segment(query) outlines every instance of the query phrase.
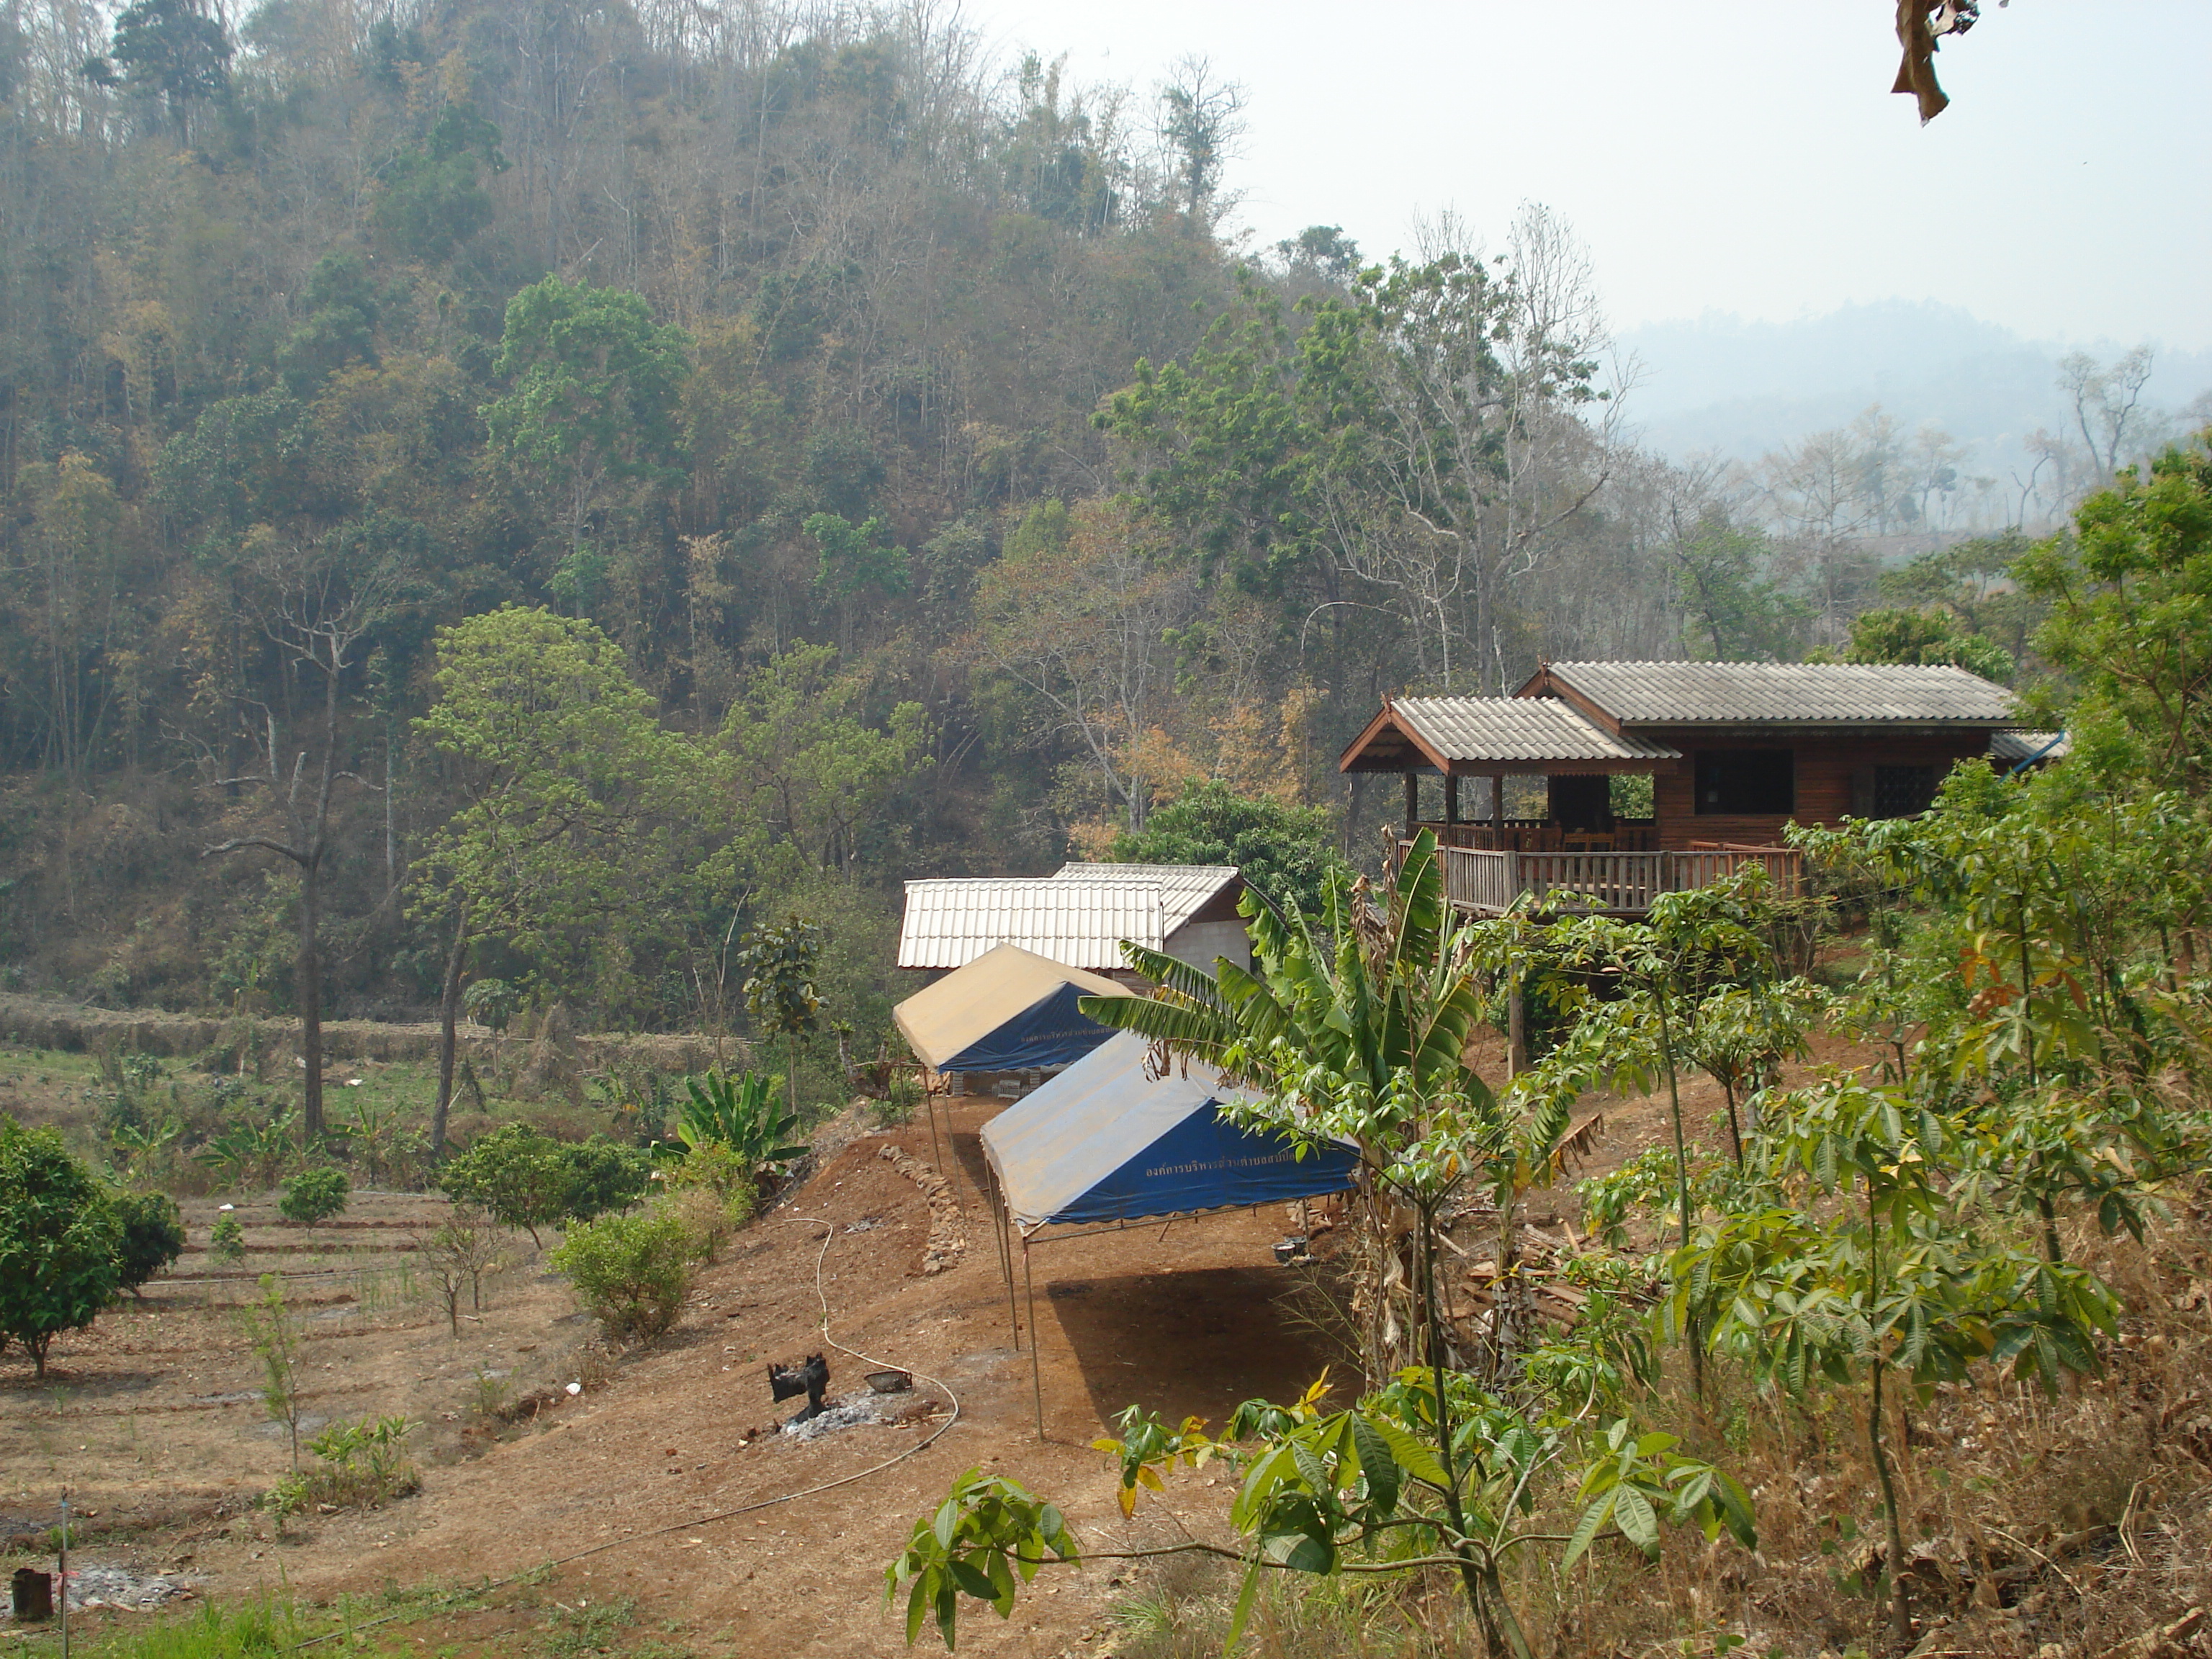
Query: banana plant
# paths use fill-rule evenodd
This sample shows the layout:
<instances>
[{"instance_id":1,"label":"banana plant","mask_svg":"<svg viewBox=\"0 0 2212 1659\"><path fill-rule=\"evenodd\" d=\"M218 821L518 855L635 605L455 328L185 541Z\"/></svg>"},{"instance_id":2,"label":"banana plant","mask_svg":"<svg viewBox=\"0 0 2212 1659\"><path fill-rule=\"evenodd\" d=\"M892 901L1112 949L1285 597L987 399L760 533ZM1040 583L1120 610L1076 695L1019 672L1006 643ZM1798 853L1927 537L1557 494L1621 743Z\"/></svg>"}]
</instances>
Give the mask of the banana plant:
<instances>
[{"instance_id":1,"label":"banana plant","mask_svg":"<svg viewBox=\"0 0 2212 1659\"><path fill-rule=\"evenodd\" d=\"M775 1098L784 1082L782 1076L747 1072L733 1077L719 1070L686 1079L686 1098L679 1103L677 1129L685 1152L711 1143L726 1146L756 1172L770 1174L810 1151L804 1143L784 1144L783 1138L794 1133L798 1126L796 1113L783 1109Z\"/></svg>"},{"instance_id":2,"label":"banana plant","mask_svg":"<svg viewBox=\"0 0 2212 1659\"><path fill-rule=\"evenodd\" d=\"M183 1123L174 1114L165 1114L156 1124L118 1124L110 1135L112 1158L128 1180L143 1183L158 1182L173 1164L183 1131Z\"/></svg>"},{"instance_id":3,"label":"banana plant","mask_svg":"<svg viewBox=\"0 0 2212 1659\"><path fill-rule=\"evenodd\" d=\"M292 1131L297 1115L289 1109L258 1124L246 1117L231 1118L194 1157L194 1162L221 1173L236 1184L266 1188L274 1185L293 1153Z\"/></svg>"}]
</instances>

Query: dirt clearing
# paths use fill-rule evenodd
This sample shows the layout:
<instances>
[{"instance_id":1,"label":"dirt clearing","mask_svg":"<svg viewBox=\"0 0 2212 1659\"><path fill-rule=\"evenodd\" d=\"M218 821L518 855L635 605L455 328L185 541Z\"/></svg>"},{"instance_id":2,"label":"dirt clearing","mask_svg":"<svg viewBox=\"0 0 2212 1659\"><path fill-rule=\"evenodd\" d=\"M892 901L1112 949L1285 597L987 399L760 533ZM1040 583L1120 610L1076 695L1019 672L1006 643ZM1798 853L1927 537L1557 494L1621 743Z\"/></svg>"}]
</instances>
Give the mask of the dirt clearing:
<instances>
[{"instance_id":1,"label":"dirt clearing","mask_svg":"<svg viewBox=\"0 0 2212 1659\"><path fill-rule=\"evenodd\" d=\"M457 1340L415 1280L407 1243L435 1225L443 1201L417 1195L362 1194L339 1229L274 1227L268 1210L245 1209L251 1255L235 1268L213 1268L199 1247L134 1306L57 1342L46 1385L9 1360L0 1382L0 1427L14 1447L3 1500L16 1533L46 1528L65 1483L88 1530L81 1563L183 1572L210 1596L283 1590L313 1599L522 1574L599 1545L615 1545L524 1588L556 1607L634 1598L635 1632L686 1652L902 1653L901 1623L884 1607L882 1572L912 1524L969 1465L1007 1474L1056 1498L1094 1545L1122 1534L1109 1472L1089 1443L1127 1404L1219 1421L1243 1398L1295 1394L1337 1357L1289 1303L1297 1276L1274 1265L1270 1247L1291 1228L1280 1208L1142 1226L1039 1249L1034 1257L1046 1438L1037 1439L1030 1354L1012 1346L1006 1293L981 1189L980 1126L1000 1102L955 1109L949 1172L966 1249L947 1252L942 1199L933 1246L929 1197L881 1151L932 1160L925 1127L859 1135L703 1271L681 1325L659 1344L616 1362L599 1353L564 1284L545 1273L524 1238ZM420 1493L375 1510L295 1516L282 1529L247 1506L289 1468L289 1439L262 1407L253 1353L223 1304L249 1296L259 1271L280 1271L308 1329L310 1420L403 1412L419 1420ZM822 1350L817 1266L834 1337L869 1360L828 1349L833 1400L866 1389L865 1372L889 1366L916 1374L910 1406L809 1440L766 1432L794 1407L770 1405L765 1369ZM963 1630L963 1650L1042 1653L1096 1648L1113 1573L1044 1575L1006 1626L985 1613ZM1180 1484L1145 1527L1217 1525L1229 1493L1200 1480ZM448 1620L441 1632L500 1645L510 1621L480 1614ZM195 1203L186 1215L194 1246L204 1247L214 1206ZM932 1249L951 1265L924 1274Z\"/></svg>"}]
</instances>

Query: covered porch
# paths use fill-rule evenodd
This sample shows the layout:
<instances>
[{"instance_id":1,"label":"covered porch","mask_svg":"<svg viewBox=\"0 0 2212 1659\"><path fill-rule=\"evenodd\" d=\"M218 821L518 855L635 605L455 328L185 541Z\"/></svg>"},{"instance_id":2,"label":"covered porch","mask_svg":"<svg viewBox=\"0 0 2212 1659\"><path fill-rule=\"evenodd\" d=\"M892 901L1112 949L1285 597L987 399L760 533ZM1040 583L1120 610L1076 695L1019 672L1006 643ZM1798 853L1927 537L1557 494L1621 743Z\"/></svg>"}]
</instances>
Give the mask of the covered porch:
<instances>
[{"instance_id":1,"label":"covered porch","mask_svg":"<svg viewBox=\"0 0 2212 1659\"><path fill-rule=\"evenodd\" d=\"M1780 846L1662 838L1654 783L1624 788L1615 781L1655 779L1683 765L1681 751L1637 733L1607 730L1558 700L1540 698L1392 698L1340 759L1340 771L1400 774L1405 792L1402 826L1392 832L1389 856L1395 868L1421 830L1431 831L1440 848L1449 896L1457 907L1477 915L1498 915L1525 896L1540 908L1590 910L1621 917L1641 916L1660 894L1705 887L1756 862L1785 890L1799 879L1799 855Z\"/></svg>"}]
</instances>

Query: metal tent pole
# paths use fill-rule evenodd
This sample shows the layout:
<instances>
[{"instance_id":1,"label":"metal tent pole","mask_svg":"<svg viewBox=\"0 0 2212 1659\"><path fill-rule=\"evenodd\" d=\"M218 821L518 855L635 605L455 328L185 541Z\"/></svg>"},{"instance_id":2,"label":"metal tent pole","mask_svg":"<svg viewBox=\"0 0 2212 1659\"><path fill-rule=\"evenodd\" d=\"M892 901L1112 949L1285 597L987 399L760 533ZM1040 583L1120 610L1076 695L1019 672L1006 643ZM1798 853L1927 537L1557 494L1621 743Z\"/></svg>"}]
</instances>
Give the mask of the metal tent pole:
<instances>
[{"instance_id":1,"label":"metal tent pole","mask_svg":"<svg viewBox=\"0 0 2212 1659\"><path fill-rule=\"evenodd\" d=\"M995 1242L1008 1297L1010 1327L1016 1352L1020 1352L1021 1329L1012 1273L1012 1255L1007 1230L1011 1224L999 1185L995 1168L991 1166L987 1152L985 1164L992 1182L991 1199Z\"/></svg>"},{"instance_id":2,"label":"metal tent pole","mask_svg":"<svg viewBox=\"0 0 2212 1659\"><path fill-rule=\"evenodd\" d=\"M1037 1437L1042 1442L1045 1437L1042 1415L1039 1330L1035 1311L1033 1277L1031 1273L1030 1241L1025 1235L1022 1240L1024 1282L1028 1304L1030 1330L1030 1346Z\"/></svg>"}]
</instances>

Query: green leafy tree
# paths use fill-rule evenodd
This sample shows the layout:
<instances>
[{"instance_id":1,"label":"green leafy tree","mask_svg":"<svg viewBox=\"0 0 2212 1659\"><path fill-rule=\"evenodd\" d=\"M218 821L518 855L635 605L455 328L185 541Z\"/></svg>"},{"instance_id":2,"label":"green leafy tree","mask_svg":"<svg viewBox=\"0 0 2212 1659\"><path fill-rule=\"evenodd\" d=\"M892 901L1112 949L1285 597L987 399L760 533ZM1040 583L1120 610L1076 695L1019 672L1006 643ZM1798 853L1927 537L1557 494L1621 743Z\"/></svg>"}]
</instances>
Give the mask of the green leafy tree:
<instances>
[{"instance_id":1,"label":"green leafy tree","mask_svg":"<svg viewBox=\"0 0 2212 1659\"><path fill-rule=\"evenodd\" d=\"M594 623L510 605L440 631L436 701L416 728L450 763L465 804L433 836L417 866L416 913L447 919L453 929L442 993L439 1094L432 1126L433 1151L441 1147L452 1094L462 974L471 940L490 936L541 963L541 972L575 983L594 969L602 983L624 971L638 935L672 909L688 910L685 885L708 866L694 849L697 826L711 821L710 769L698 745L659 724L652 696L631 678L624 654ZM617 913L627 919L627 942L611 935L605 924Z\"/></svg>"},{"instance_id":2,"label":"green leafy tree","mask_svg":"<svg viewBox=\"0 0 2212 1659\"><path fill-rule=\"evenodd\" d=\"M389 166L371 216L380 239L404 255L434 261L445 260L493 222L494 204L482 180L486 169L495 174L510 166L500 150L500 131L466 100L447 104L434 125L422 149L402 153Z\"/></svg>"},{"instance_id":3,"label":"green leafy tree","mask_svg":"<svg viewBox=\"0 0 2212 1659\"><path fill-rule=\"evenodd\" d=\"M805 520L802 528L821 550L815 584L816 592L832 601L837 608L840 650L850 650L854 608L857 602L889 600L907 594L911 584L910 563L903 550L886 541L890 525L880 517L871 517L857 526L836 514L817 513Z\"/></svg>"},{"instance_id":4,"label":"green leafy tree","mask_svg":"<svg viewBox=\"0 0 2212 1659\"><path fill-rule=\"evenodd\" d=\"M167 1194L117 1194L111 1200L121 1230L118 1257L118 1285L137 1296L143 1284L175 1261L181 1255L187 1242L178 1205Z\"/></svg>"},{"instance_id":5,"label":"green leafy tree","mask_svg":"<svg viewBox=\"0 0 2212 1659\"><path fill-rule=\"evenodd\" d=\"M112 1301L123 1281L124 1223L98 1179L68 1152L58 1131L51 1128L24 1129L10 1117L0 1115L0 1338L17 1341L31 1354L37 1376L44 1378L50 1346L60 1332L88 1327Z\"/></svg>"},{"instance_id":6,"label":"green leafy tree","mask_svg":"<svg viewBox=\"0 0 2212 1659\"><path fill-rule=\"evenodd\" d=\"M1954 1189L1959 1158L1951 1127L1897 1091L1846 1081L1819 1085L1778 1103L1761 1203L1752 1194L1710 1234L1686 1244L1671 1264L1668 1316L1677 1331L1704 1329L1714 1344L1743 1352L1759 1374L1799 1392L1817 1376L1841 1384L1862 1377L1868 1395L1867 1437L1885 1516L1891 1634L1901 1650L1913 1640L1900 1512L1888 1446L1891 1378L1926 1402L1936 1383L1961 1381L1976 1362L2001 1365L2056 1394L2063 1374L2096 1372L2095 1333L2117 1329L2118 1303L2087 1271L2025 1254L1986 1236ZM1833 1214L1802 1212L1786 1201L1792 1182L1844 1201Z\"/></svg>"},{"instance_id":7,"label":"green leafy tree","mask_svg":"<svg viewBox=\"0 0 2212 1659\"><path fill-rule=\"evenodd\" d=\"M2052 607L2034 639L2038 650L2078 680L2086 696L2069 722L2080 756L2104 772L2136 776L2197 799L2212 793L2212 432L2153 461L2148 477L2131 468L2076 509L2075 536L2042 542L2014 568L2022 587Z\"/></svg>"},{"instance_id":8,"label":"green leafy tree","mask_svg":"<svg viewBox=\"0 0 2212 1659\"><path fill-rule=\"evenodd\" d=\"M815 982L816 968L824 943L821 927L795 916L781 924L757 927L746 936L736 957L744 977L742 988L750 1013L761 1030L784 1036L789 1057L790 1109L794 1121L797 1116L797 1040L819 1026L821 999Z\"/></svg>"},{"instance_id":9,"label":"green leafy tree","mask_svg":"<svg viewBox=\"0 0 2212 1659\"><path fill-rule=\"evenodd\" d=\"M295 329L280 352L280 365L295 395L307 397L332 374L355 362L375 363L374 336L380 310L366 264L359 254L343 249L325 255L311 270L303 296L306 320Z\"/></svg>"},{"instance_id":10,"label":"green leafy tree","mask_svg":"<svg viewBox=\"0 0 2212 1659\"><path fill-rule=\"evenodd\" d=\"M234 47L222 23L188 0L137 0L117 15L108 58L95 58L86 65L88 76L100 84L119 84L161 99L175 125L179 142L188 140L191 106L225 98L230 90L228 67Z\"/></svg>"},{"instance_id":11,"label":"green leafy tree","mask_svg":"<svg viewBox=\"0 0 2212 1659\"><path fill-rule=\"evenodd\" d=\"M1236 1547L1191 1539L1152 1549L1085 1551L1055 1505L1006 1477L963 1473L935 1514L916 1521L904 1552L886 1568L887 1595L906 1590L908 1644L931 1616L951 1649L963 1595L1009 1615L1023 1583L1046 1565L1194 1553L1230 1559L1243 1570L1227 1641L1232 1650L1243 1636L1261 1578L1271 1571L1322 1577L1392 1577L1441 1567L1458 1577L1488 1652L1531 1659L1535 1650L1513 1605L1509 1579L1524 1552L1563 1542L1560 1567L1570 1566L1601 1538L1617 1537L1656 1559L1665 1524L1695 1526L1711 1541L1725 1528L1748 1549L1757 1543L1750 1498L1725 1472L1677 1450L1673 1436L1638 1432L1624 1419L1585 1434L1570 1419L1536 1419L1480 1393L1468 1379L1416 1366L1350 1408L1324 1412L1325 1379L1287 1407L1255 1399L1237 1407L1220 1440L1194 1418L1175 1431L1136 1406L1119 1415L1120 1437L1094 1443L1119 1464L1121 1512L1133 1514L1139 1489L1163 1490L1167 1470L1221 1462L1241 1477L1229 1519L1244 1541ZM1581 1508L1574 1531L1563 1540L1532 1525L1540 1486L1570 1472Z\"/></svg>"},{"instance_id":12,"label":"green leafy tree","mask_svg":"<svg viewBox=\"0 0 2212 1659\"><path fill-rule=\"evenodd\" d=\"M520 1000L512 984L495 977L485 977L471 982L462 998L462 1006L472 1020L495 1032L504 1032L519 1010Z\"/></svg>"},{"instance_id":13,"label":"green leafy tree","mask_svg":"<svg viewBox=\"0 0 2212 1659\"><path fill-rule=\"evenodd\" d=\"M2018 670L2014 656L1996 641L1967 630L1954 616L1943 610L1918 611L1893 608L1868 611L1853 618L1842 660L1848 663L1954 665L1999 684L2009 684Z\"/></svg>"},{"instance_id":14,"label":"green leafy tree","mask_svg":"<svg viewBox=\"0 0 2212 1659\"><path fill-rule=\"evenodd\" d=\"M1129 863L1235 866L1248 882L1279 907L1294 904L1304 915L1318 917L1326 908L1325 890L1332 872L1341 868L1331 816L1326 808L1297 806L1237 794L1224 782L1194 781L1172 801L1152 809L1141 830L1118 833L1109 851L1112 860Z\"/></svg>"},{"instance_id":15,"label":"green leafy tree","mask_svg":"<svg viewBox=\"0 0 2212 1659\"><path fill-rule=\"evenodd\" d=\"M569 1213L574 1174L562 1144L526 1124L512 1121L492 1129L440 1169L437 1185L456 1201L477 1206L507 1226L527 1230L535 1243L543 1244L539 1229L557 1224Z\"/></svg>"},{"instance_id":16,"label":"green leafy tree","mask_svg":"<svg viewBox=\"0 0 2212 1659\"><path fill-rule=\"evenodd\" d=\"M642 1198L652 1174L651 1161L644 1149L620 1143L603 1134L594 1134L583 1142L568 1145L562 1151L570 1181L565 1203L565 1215L574 1220L590 1220L608 1212L629 1209Z\"/></svg>"},{"instance_id":17,"label":"green leafy tree","mask_svg":"<svg viewBox=\"0 0 2212 1659\"><path fill-rule=\"evenodd\" d=\"M929 727L920 703L895 704L879 726L866 719L865 686L858 676L838 672L836 653L828 646L796 645L749 674L725 721L721 738L733 775L741 821L755 828L743 855L757 865L773 864L775 847L784 846L811 866L825 871L849 871L871 852L879 856L891 831L884 820L892 800L927 752Z\"/></svg>"},{"instance_id":18,"label":"green leafy tree","mask_svg":"<svg viewBox=\"0 0 2212 1659\"><path fill-rule=\"evenodd\" d=\"M2032 548L2030 540L2014 529L1995 535L1966 539L1944 549L1917 556L1878 577L1879 592L1893 605L1922 612L1939 609L1955 618L1962 632L1993 641L2018 663L2027 662L2033 633L2048 611L2047 601L2028 592L2013 579L2012 568Z\"/></svg>"},{"instance_id":19,"label":"green leafy tree","mask_svg":"<svg viewBox=\"0 0 2212 1659\"><path fill-rule=\"evenodd\" d=\"M350 1181L343 1170L326 1167L301 1171L286 1183L279 1200L279 1211L287 1219L303 1225L313 1225L343 1213L350 1199Z\"/></svg>"},{"instance_id":20,"label":"green leafy tree","mask_svg":"<svg viewBox=\"0 0 2212 1659\"><path fill-rule=\"evenodd\" d=\"M576 283L550 275L509 300L496 371L512 387L483 410L494 450L522 476L552 491L574 558L587 554L590 526L611 489L627 482L672 483L679 477L678 397L689 372L690 337L675 325L655 325L645 298L632 290Z\"/></svg>"},{"instance_id":21,"label":"green leafy tree","mask_svg":"<svg viewBox=\"0 0 2212 1659\"><path fill-rule=\"evenodd\" d=\"M1706 516L1691 528L1675 524L1668 550L1674 567L1675 596L1684 618L1683 645L1692 658L1717 660L1792 660L1800 653L1813 605L1772 576L1776 550L1763 532L1735 526L1720 516Z\"/></svg>"}]
</instances>

